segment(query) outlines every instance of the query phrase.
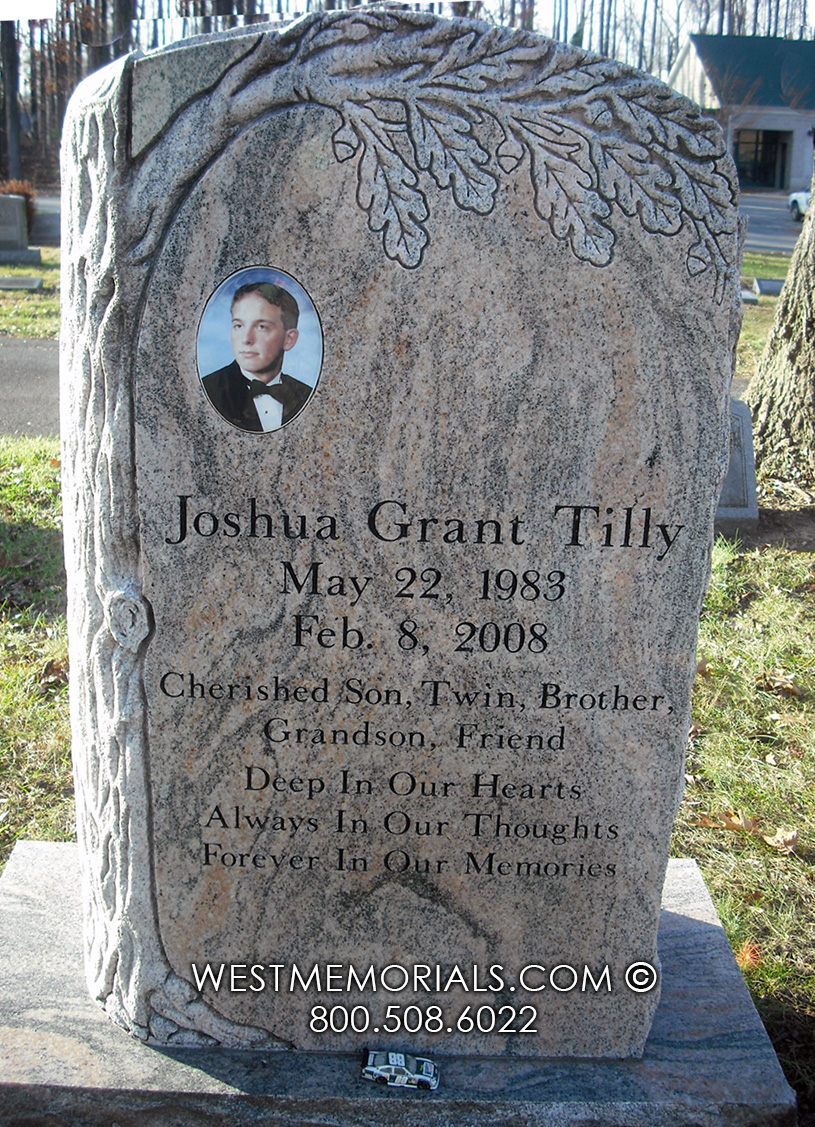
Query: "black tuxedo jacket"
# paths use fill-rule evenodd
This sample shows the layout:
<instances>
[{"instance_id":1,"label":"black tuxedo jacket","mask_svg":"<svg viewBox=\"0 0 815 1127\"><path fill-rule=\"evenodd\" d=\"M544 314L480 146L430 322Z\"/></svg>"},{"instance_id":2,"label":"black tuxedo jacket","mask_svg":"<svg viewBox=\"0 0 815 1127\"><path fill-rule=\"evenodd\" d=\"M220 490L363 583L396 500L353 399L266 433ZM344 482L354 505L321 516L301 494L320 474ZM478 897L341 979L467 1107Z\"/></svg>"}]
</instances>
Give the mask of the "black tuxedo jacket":
<instances>
[{"instance_id":1,"label":"black tuxedo jacket","mask_svg":"<svg viewBox=\"0 0 815 1127\"><path fill-rule=\"evenodd\" d=\"M233 361L230 365L206 376L202 381L204 390L212 404L224 418L244 430L259 432L263 430L246 380L241 372L237 362ZM282 425L288 422L302 410L311 394L313 388L285 374L281 374L281 385L283 397Z\"/></svg>"}]
</instances>

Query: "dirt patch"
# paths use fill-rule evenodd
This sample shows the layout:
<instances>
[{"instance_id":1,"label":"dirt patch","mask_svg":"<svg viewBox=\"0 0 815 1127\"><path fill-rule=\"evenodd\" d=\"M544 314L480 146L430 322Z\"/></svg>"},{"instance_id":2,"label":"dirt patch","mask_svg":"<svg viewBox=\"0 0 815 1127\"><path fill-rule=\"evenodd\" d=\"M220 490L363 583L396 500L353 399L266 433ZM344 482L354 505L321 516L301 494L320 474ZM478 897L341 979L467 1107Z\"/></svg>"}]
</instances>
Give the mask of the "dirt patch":
<instances>
[{"instance_id":1,"label":"dirt patch","mask_svg":"<svg viewBox=\"0 0 815 1127\"><path fill-rule=\"evenodd\" d=\"M815 552L815 505L796 509L760 508L758 526L753 530L740 530L737 537L744 548L751 549L764 546L785 547L790 550L800 552Z\"/></svg>"}]
</instances>

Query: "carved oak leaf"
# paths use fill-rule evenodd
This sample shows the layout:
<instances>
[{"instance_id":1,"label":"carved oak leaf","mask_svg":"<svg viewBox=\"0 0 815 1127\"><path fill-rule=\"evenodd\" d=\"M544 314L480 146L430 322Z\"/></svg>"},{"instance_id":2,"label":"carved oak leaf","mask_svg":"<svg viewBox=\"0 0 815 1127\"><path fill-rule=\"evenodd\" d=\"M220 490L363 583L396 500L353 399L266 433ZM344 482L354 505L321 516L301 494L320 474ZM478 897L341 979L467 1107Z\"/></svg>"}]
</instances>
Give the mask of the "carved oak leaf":
<instances>
[{"instance_id":1,"label":"carved oak leaf","mask_svg":"<svg viewBox=\"0 0 815 1127\"><path fill-rule=\"evenodd\" d=\"M471 124L463 115L451 112L446 106L436 106L431 103L420 102L407 105L409 130L415 149L418 167L428 171L440 188L452 187L454 198L460 208L487 215L493 208L498 185L494 176L482 166L489 162L490 156L473 134Z\"/></svg>"},{"instance_id":2,"label":"carved oak leaf","mask_svg":"<svg viewBox=\"0 0 815 1127\"><path fill-rule=\"evenodd\" d=\"M692 218L700 222L712 236L732 231L735 223L728 210L730 203L730 189L726 180L709 166L691 165L683 160L677 160L674 165L675 176L685 209Z\"/></svg>"},{"instance_id":3,"label":"carved oak leaf","mask_svg":"<svg viewBox=\"0 0 815 1127\"><path fill-rule=\"evenodd\" d=\"M471 26L462 34L460 30L425 76L419 82L419 87L468 92L475 94L498 88L505 90L528 75L531 67L538 67L552 52L552 44L508 41L506 35L499 28L476 28Z\"/></svg>"},{"instance_id":4,"label":"carved oak leaf","mask_svg":"<svg viewBox=\"0 0 815 1127\"><path fill-rule=\"evenodd\" d=\"M672 190L673 180L670 170L651 159L647 150L638 145L624 144L612 137L604 143L595 138L591 144L592 160L597 170L599 189L607 200L616 200L623 212L629 216L638 215L644 228L653 233L672 235L678 232L682 224L681 204Z\"/></svg>"},{"instance_id":5,"label":"carved oak leaf","mask_svg":"<svg viewBox=\"0 0 815 1127\"><path fill-rule=\"evenodd\" d=\"M593 61L579 50L568 49L556 44L556 50L549 56L548 64L534 74L534 80L512 96L511 100L516 102L545 103L550 112L557 105L566 113L580 101L586 102L584 96L599 88L604 88L616 75L617 65L603 59Z\"/></svg>"},{"instance_id":6,"label":"carved oak leaf","mask_svg":"<svg viewBox=\"0 0 815 1127\"><path fill-rule=\"evenodd\" d=\"M641 144L658 147L669 152L686 154L698 160L710 160L724 156L724 146L714 119L699 116L694 120L688 113L688 104L670 91L649 91L649 102L643 102L638 83L628 80L614 85L604 96L616 125Z\"/></svg>"},{"instance_id":7,"label":"carved oak leaf","mask_svg":"<svg viewBox=\"0 0 815 1127\"><path fill-rule=\"evenodd\" d=\"M297 21L281 33L281 38L291 37L297 44L299 61L304 62L316 55L331 52L334 48L349 44L358 45L369 39L377 38L390 31L398 31L399 21L395 13L362 11L352 11L344 14L345 18L328 22L320 19L320 14L316 13Z\"/></svg>"},{"instance_id":8,"label":"carved oak leaf","mask_svg":"<svg viewBox=\"0 0 815 1127\"><path fill-rule=\"evenodd\" d=\"M576 256L597 266L605 266L610 262L615 241L614 232L602 222L610 216L611 208L595 189L587 143L580 134L553 121L542 119L538 121L520 120L516 123L524 129L526 142L531 156L535 211L548 223L556 238L568 241Z\"/></svg>"},{"instance_id":9,"label":"carved oak leaf","mask_svg":"<svg viewBox=\"0 0 815 1127\"><path fill-rule=\"evenodd\" d=\"M737 274L737 265L726 260L716 239L704 225L694 221L692 226L700 240L688 250L686 263L689 274L696 277L713 266L715 281L714 298L721 304L728 282L734 280Z\"/></svg>"},{"instance_id":10,"label":"carved oak leaf","mask_svg":"<svg viewBox=\"0 0 815 1127\"><path fill-rule=\"evenodd\" d=\"M418 187L418 176L405 162L395 147L394 134L405 133L405 126L397 123L384 123L370 108L357 112L353 123L364 144L364 151L358 167L357 203L368 213L368 225L373 232L383 232L383 243L386 255L411 269L419 266L428 238L423 225L429 214L425 197Z\"/></svg>"}]
</instances>

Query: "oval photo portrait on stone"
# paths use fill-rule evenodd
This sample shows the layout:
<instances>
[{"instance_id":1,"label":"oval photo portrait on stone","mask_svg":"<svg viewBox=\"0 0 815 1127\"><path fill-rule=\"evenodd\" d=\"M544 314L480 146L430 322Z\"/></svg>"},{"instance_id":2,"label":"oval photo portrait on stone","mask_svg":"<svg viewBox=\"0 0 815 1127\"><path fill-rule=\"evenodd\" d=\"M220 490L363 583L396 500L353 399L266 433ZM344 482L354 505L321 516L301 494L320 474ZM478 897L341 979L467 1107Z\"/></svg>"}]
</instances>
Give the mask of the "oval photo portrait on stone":
<instances>
[{"instance_id":1,"label":"oval photo portrait on stone","mask_svg":"<svg viewBox=\"0 0 815 1127\"><path fill-rule=\"evenodd\" d=\"M290 276L277 268L253 266L237 271L222 282L210 296L200 322L197 343L197 363L204 393L217 412L232 425L247 432L267 433L279 430L299 417L313 396L320 374L323 353L322 334L318 313L303 287Z\"/></svg>"}]
</instances>

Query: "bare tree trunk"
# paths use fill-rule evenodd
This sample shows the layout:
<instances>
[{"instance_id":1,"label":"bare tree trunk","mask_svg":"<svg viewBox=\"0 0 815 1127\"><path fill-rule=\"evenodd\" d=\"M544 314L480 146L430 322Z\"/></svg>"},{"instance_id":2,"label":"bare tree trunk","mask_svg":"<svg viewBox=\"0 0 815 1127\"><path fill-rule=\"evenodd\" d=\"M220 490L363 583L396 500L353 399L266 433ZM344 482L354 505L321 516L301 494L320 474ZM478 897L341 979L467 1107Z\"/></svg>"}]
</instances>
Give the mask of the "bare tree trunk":
<instances>
[{"instance_id":1,"label":"bare tree trunk","mask_svg":"<svg viewBox=\"0 0 815 1127\"><path fill-rule=\"evenodd\" d=\"M18 63L18 50L16 26L13 21L3 20L0 30L2 57L3 92L4 95L8 178L14 180L22 180L22 173L20 139L20 116L18 92L19 88Z\"/></svg>"},{"instance_id":2,"label":"bare tree trunk","mask_svg":"<svg viewBox=\"0 0 815 1127\"><path fill-rule=\"evenodd\" d=\"M657 25L660 13L660 5L659 0L654 0L653 7L652 25L650 47L648 63L648 68L649 73L653 73L656 41Z\"/></svg>"},{"instance_id":3,"label":"bare tree trunk","mask_svg":"<svg viewBox=\"0 0 815 1127\"><path fill-rule=\"evenodd\" d=\"M47 85L50 62L50 45L49 24L41 25L40 42L40 52L38 70L38 99L40 119L38 123L39 129L41 155L45 155L49 151L51 134L51 108Z\"/></svg>"},{"instance_id":4,"label":"bare tree trunk","mask_svg":"<svg viewBox=\"0 0 815 1127\"><path fill-rule=\"evenodd\" d=\"M641 70L644 64L646 25L648 5L648 0L643 0L642 12L640 30L640 35L638 49L638 53L637 68Z\"/></svg>"},{"instance_id":5,"label":"bare tree trunk","mask_svg":"<svg viewBox=\"0 0 815 1127\"><path fill-rule=\"evenodd\" d=\"M787 279L777 306L775 323L746 398L752 410L757 467L763 475L801 482L808 485L815 483L815 203L808 210L804 228L796 246Z\"/></svg>"},{"instance_id":6,"label":"bare tree trunk","mask_svg":"<svg viewBox=\"0 0 815 1127\"><path fill-rule=\"evenodd\" d=\"M30 130L32 139L36 144L38 141L38 119L37 104L38 98L36 68L36 50L35 27L33 22L29 22L29 69L28 78L30 121Z\"/></svg>"},{"instance_id":7,"label":"bare tree trunk","mask_svg":"<svg viewBox=\"0 0 815 1127\"><path fill-rule=\"evenodd\" d=\"M114 9L115 13L114 22L117 37L113 49L115 57L119 57L127 53L132 49L131 36L134 15L130 0L114 0Z\"/></svg>"}]
</instances>

